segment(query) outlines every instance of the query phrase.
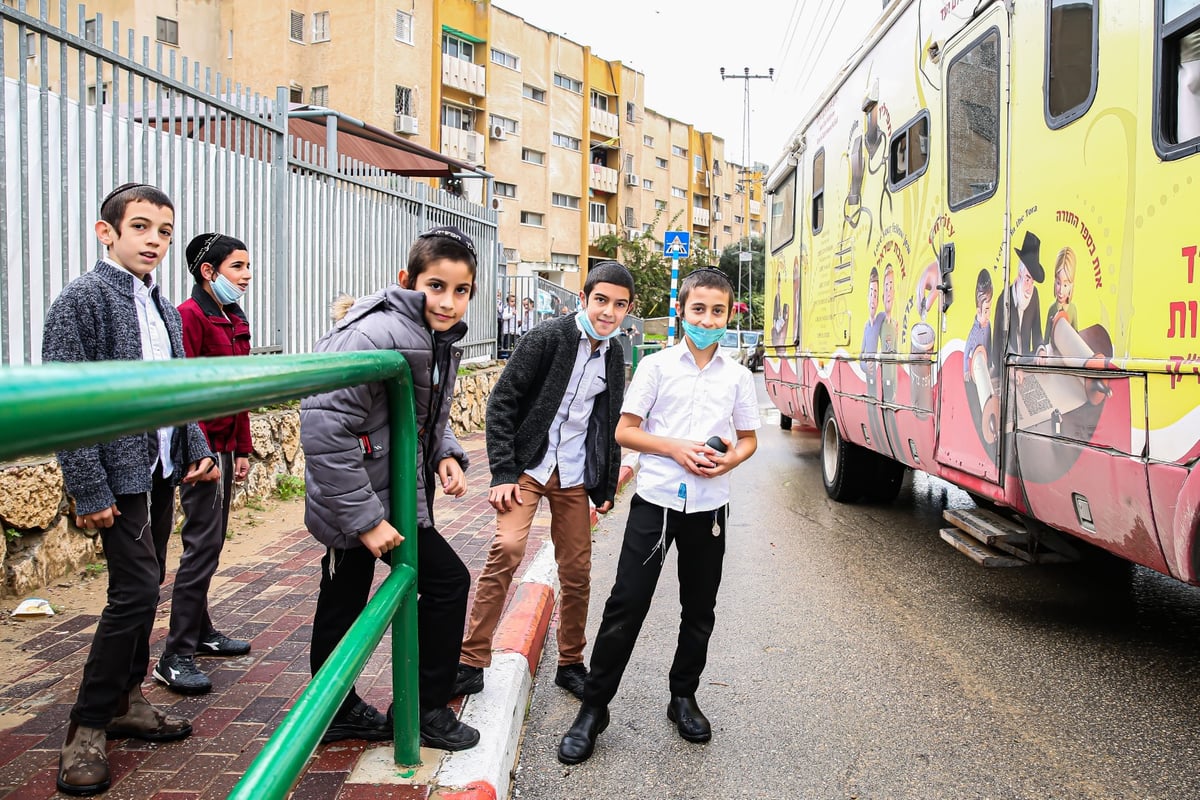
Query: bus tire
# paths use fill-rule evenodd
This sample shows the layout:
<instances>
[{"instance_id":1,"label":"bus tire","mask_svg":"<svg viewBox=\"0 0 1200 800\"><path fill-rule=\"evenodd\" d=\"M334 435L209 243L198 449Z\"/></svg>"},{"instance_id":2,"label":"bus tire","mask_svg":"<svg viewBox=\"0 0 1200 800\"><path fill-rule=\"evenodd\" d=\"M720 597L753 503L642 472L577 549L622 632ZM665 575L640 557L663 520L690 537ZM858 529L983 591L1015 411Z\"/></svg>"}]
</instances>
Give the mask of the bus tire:
<instances>
[{"instance_id":1,"label":"bus tire","mask_svg":"<svg viewBox=\"0 0 1200 800\"><path fill-rule=\"evenodd\" d=\"M857 501L862 495L864 463L869 452L858 446L845 440L841 433L831 404L826 408L821 427L821 462L824 487L828 496L836 501L847 503Z\"/></svg>"},{"instance_id":2,"label":"bus tire","mask_svg":"<svg viewBox=\"0 0 1200 800\"><path fill-rule=\"evenodd\" d=\"M780 418L780 426L781 430L787 431L791 430L793 421L791 417L787 415L781 413Z\"/></svg>"},{"instance_id":3,"label":"bus tire","mask_svg":"<svg viewBox=\"0 0 1200 800\"><path fill-rule=\"evenodd\" d=\"M896 498L902 486L907 469L905 465L886 456L871 452L872 467L865 480L864 490L866 497L870 502L882 504L892 503Z\"/></svg>"}]
</instances>

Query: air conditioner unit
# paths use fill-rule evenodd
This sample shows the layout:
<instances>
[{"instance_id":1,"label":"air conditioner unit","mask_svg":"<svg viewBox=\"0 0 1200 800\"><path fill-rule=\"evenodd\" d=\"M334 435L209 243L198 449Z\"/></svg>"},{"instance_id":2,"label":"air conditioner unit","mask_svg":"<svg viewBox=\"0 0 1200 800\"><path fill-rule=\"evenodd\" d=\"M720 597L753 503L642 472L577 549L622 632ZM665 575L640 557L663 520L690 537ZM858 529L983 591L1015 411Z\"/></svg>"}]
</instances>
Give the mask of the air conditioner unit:
<instances>
[{"instance_id":1,"label":"air conditioner unit","mask_svg":"<svg viewBox=\"0 0 1200 800\"><path fill-rule=\"evenodd\" d=\"M490 130L490 137L495 140L502 141L506 139L507 133L504 127L500 125L493 125Z\"/></svg>"},{"instance_id":2,"label":"air conditioner unit","mask_svg":"<svg viewBox=\"0 0 1200 800\"><path fill-rule=\"evenodd\" d=\"M498 212L503 211L503 200L499 197L493 197L491 201L491 205L492 209Z\"/></svg>"},{"instance_id":3,"label":"air conditioner unit","mask_svg":"<svg viewBox=\"0 0 1200 800\"><path fill-rule=\"evenodd\" d=\"M632 241L637 239L643 234L640 230L633 228L629 228L627 231L627 236L628 240Z\"/></svg>"},{"instance_id":4,"label":"air conditioner unit","mask_svg":"<svg viewBox=\"0 0 1200 800\"><path fill-rule=\"evenodd\" d=\"M395 133L410 134L418 134L418 120L413 116L400 114L402 115L396 115L394 129Z\"/></svg>"},{"instance_id":5,"label":"air conditioner unit","mask_svg":"<svg viewBox=\"0 0 1200 800\"><path fill-rule=\"evenodd\" d=\"M626 182L627 186L636 187L640 185L638 175L630 173L626 175Z\"/></svg>"}]
</instances>

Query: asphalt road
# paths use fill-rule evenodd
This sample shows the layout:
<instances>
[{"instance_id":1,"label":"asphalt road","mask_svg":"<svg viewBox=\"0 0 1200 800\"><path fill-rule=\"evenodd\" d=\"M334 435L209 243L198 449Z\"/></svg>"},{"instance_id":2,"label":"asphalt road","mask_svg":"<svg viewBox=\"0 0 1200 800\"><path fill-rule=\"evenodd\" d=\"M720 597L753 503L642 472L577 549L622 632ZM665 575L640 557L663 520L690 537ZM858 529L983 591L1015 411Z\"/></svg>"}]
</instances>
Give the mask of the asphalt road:
<instances>
[{"instance_id":1,"label":"asphalt road","mask_svg":"<svg viewBox=\"0 0 1200 800\"><path fill-rule=\"evenodd\" d=\"M984 570L942 543L937 534L943 507L971 504L964 493L921 473L907 480L898 500L889 506L841 505L827 499L821 486L816 434L780 431L776 416L766 409L758 453L734 473L734 497L717 623L698 701L714 724L713 740L702 745L686 743L666 719L667 677L678 620L674 551L668 557L655 602L593 758L569 768L555 760L556 746L577 712L577 701L552 683L556 654L550 643L539 671L512 793L521 800L636 798L640 800L715 800L727 798L1036 799L1200 797L1200 591L1141 569L1128 580L1081 566ZM594 634L612 581L630 494L629 490L595 534L590 634Z\"/></svg>"}]
</instances>

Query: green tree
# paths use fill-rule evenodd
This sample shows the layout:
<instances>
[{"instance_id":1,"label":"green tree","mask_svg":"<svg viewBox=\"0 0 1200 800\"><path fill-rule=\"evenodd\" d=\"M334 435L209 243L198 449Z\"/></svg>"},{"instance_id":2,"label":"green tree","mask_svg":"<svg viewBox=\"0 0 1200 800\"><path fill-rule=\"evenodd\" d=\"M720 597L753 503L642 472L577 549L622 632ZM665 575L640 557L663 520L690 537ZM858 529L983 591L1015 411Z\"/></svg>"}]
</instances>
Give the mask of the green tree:
<instances>
[{"instance_id":1,"label":"green tree","mask_svg":"<svg viewBox=\"0 0 1200 800\"><path fill-rule=\"evenodd\" d=\"M762 236L750 236L750 243L751 262L749 271L740 263L740 255L746 242L742 238L722 249L718 266L729 278L736 293L739 288L739 266L741 275L740 281L741 301L748 303L751 309L750 315L744 319L744 327L752 329L763 329L764 318L763 314L765 291L765 244Z\"/></svg>"},{"instance_id":2,"label":"green tree","mask_svg":"<svg viewBox=\"0 0 1200 800\"><path fill-rule=\"evenodd\" d=\"M667 316L669 312L671 261L663 255L662 235L656 232L664 212L660 208L646 231L636 234L631 238L627 229L620 225L617 233L601 235L592 245L606 256L619 261L629 269L634 278L635 296L631 313L642 318ZM679 281L697 267L715 265L716 253L707 247L707 241L694 239L690 255L679 263ZM671 231L683 212L678 212L664 228Z\"/></svg>"}]
</instances>

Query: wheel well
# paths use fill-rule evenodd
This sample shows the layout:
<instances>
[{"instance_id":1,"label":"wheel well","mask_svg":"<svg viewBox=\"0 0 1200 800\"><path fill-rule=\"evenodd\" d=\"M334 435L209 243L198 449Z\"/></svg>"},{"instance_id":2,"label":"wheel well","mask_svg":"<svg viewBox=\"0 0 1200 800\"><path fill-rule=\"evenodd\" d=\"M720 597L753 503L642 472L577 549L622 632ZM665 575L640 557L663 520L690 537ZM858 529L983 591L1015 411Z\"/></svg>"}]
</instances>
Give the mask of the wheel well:
<instances>
[{"instance_id":1,"label":"wheel well","mask_svg":"<svg viewBox=\"0 0 1200 800\"><path fill-rule=\"evenodd\" d=\"M813 398L813 405L814 421L819 429L824 418L826 408L831 404L831 398L827 389L822 382L815 387Z\"/></svg>"}]
</instances>

